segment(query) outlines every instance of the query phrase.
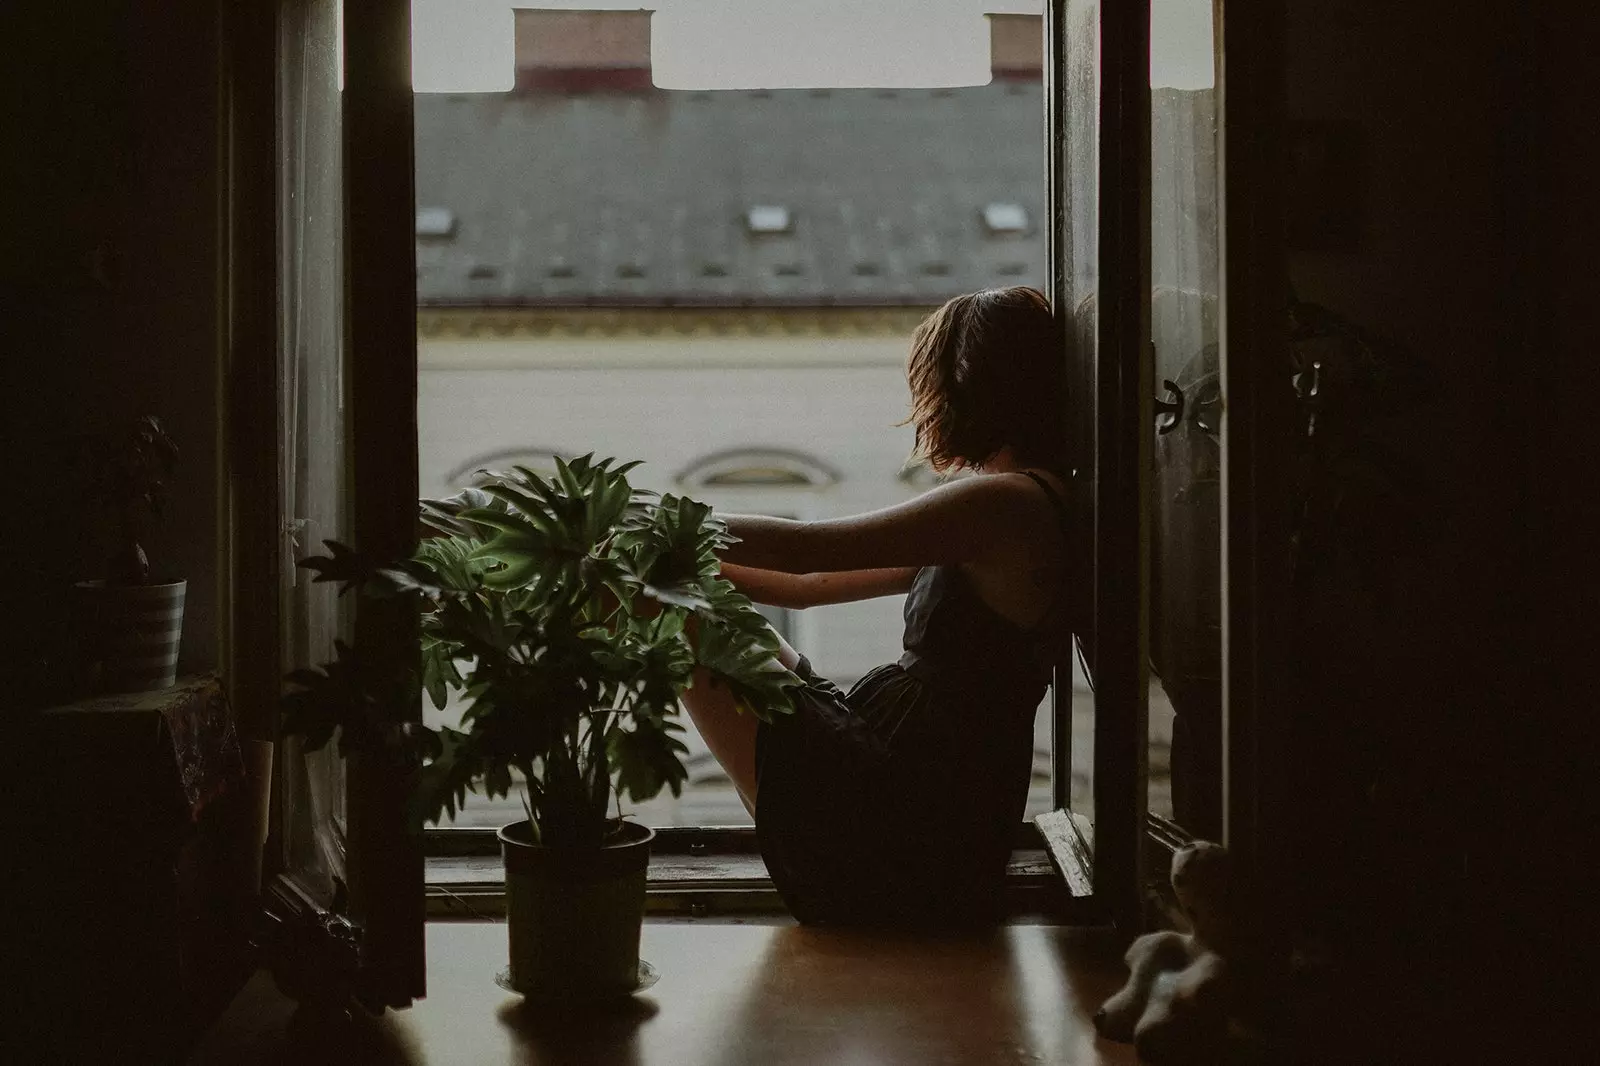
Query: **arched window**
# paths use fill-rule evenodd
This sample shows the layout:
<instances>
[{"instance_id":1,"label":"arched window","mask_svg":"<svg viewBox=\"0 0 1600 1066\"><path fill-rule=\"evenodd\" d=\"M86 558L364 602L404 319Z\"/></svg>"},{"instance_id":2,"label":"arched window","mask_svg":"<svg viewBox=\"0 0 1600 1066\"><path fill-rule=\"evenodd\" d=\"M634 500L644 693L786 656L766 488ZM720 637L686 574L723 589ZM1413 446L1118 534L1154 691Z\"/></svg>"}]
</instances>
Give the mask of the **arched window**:
<instances>
[{"instance_id":1,"label":"arched window","mask_svg":"<svg viewBox=\"0 0 1600 1066\"><path fill-rule=\"evenodd\" d=\"M477 485L481 479L479 471L506 471L516 466L525 466L542 476L555 474L555 460L558 455L564 460L570 458L573 453L564 449L532 447L501 449L478 455L454 467L446 476L447 482L454 488L465 488Z\"/></svg>"},{"instance_id":2,"label":"arched window","mask_svg":"<svg viewBox=\"0 0 1600 1066\"><path fill-rule=\"evenodd\" d=\"M706 488L824 488L839 482L838 472L821 461L794 450L746 447L720 451L697 460L674 476L674 481L685 489Z\"/></svg>"}]
</instances>

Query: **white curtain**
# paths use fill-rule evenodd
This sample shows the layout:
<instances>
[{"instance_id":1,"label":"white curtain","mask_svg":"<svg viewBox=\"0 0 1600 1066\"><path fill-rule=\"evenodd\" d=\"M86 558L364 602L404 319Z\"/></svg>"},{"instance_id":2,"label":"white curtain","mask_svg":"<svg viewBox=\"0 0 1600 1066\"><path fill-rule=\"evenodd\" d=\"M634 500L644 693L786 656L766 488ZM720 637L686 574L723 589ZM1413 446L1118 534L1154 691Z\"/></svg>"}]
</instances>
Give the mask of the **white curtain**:
<instances>
[{"instance_id":1,"label":"white curtain","mask_svg":"<svg viewBox=\"0 0 1600 1066\"><path fill-rule=\"evenodd\" d=\"M313 665L332 658L334 637L349 637L350 607L331 584L313 584L311 573L296 566L298 559L325 552L323 540L350 541L344 311L343 177L341 155L341 0L287 0L279 6L279 240L281 380L280 479L282 494L281 586L282 656L286 669ZM329 893L335 877L344 877L344 768L332 745L307 755L293 739L284 745L283 813L285 860L290 871Z\"/></svg>"}]
</instances>

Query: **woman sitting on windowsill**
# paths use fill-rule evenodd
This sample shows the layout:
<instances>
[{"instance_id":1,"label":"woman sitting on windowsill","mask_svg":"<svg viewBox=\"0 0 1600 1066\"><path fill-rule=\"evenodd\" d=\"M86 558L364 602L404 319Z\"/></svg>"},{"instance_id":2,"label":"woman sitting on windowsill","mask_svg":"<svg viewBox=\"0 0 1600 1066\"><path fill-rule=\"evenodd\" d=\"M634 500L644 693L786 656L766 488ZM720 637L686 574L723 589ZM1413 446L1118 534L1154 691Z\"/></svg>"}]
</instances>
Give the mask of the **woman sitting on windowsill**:
<instances>
[{"instance_id":1,"label":"woman sitting on windowsill","mask_svg":"<svg viewBox=\"0 0 1600 1066\"><path fill-rule=\"evenodd\" d=\"M1069 584L1063 456L1065 338L1040 292L1019 286L957 297L929 316L915 333L907 367L918 451L936 471L961 468L975 472L902 504L853 517L807 522L743 515L724 516L740 542L724 550L722 572L756 602L792 608L908 593L902 658L867 673L847 694L813 672L807 660L783 642L780 659L805 682L795 693L795 713L767 724L736 712L730 693L698 678L683 702L752 813L765 862L783 899L800 921L877 924L982 923L999 918L1005 865L1024 810L1032 765L1033 719L1065 640Z\"/></svg>"}]
</instances>

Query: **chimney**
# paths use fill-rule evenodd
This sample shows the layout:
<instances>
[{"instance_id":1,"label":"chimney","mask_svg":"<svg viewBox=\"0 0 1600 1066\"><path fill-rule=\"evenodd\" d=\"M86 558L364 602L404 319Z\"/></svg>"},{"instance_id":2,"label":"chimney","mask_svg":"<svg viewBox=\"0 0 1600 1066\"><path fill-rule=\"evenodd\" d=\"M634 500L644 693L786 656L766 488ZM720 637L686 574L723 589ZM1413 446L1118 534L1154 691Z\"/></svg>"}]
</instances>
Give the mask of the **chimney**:
<instances>
[{"instance_id":1,"label":"chimney","mask_svg":"<svg viewBox=\"0 0 1600 1066\"><path fill-rule=\"evenodd\" d=\"M650 18L652 10L542 10L518 9L514 11L516 90L527 92L637 92L652 89Z\"/></svg>"},{"instance_id":2,"label":"chimney","mask_svg":"<svg viewBox=\"0 0 1600 1066\"><path fill-rule=\"evenodd\" d=\"M991 47L991 71L994 81L1041 81L1043 60L1043 19L1041 15L1023 14L991 14L986 15L990 25Z\"/></svg>"}]
</instances>

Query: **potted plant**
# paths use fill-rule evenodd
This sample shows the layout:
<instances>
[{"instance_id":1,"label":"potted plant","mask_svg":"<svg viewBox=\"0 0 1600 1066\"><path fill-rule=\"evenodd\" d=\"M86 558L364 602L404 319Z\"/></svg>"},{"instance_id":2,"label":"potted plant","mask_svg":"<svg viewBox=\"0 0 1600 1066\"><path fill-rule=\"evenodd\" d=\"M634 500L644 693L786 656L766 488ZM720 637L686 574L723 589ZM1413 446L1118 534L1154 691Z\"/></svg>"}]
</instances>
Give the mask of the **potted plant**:
<instances>
[{"instance_id":1,"label":"potted plant","mask_svg":"<svg viewBox=\"0 0 1600 1066\"><path fill-rule=\"evenodd\" d=\"M763 718L791 709L787 688L798 680L775 660L777 641L749 601L718 573L716 550L734 539L704 503L634 489L625 476L635 465L585 457L558 463L551 479L521 466L447 500L422 503L421 519L432 531L410 558L379 565L332 541L330 554L301 564L368 597L402 597L414 604L420 618L421 660L409 678L376 677L362 649L339 643L335 662L290 674L285 726L315 750L340 730L340 751L382 749L421 762L413 827L454 814L470 789L501 797L521 787L526 816L498 833L506 866L511 988L530 996L584 998L631 992L640 980L638 949L651 830L621 818L620 800L646 801L668 787L677 796L686 777L678 700L699 666L731 689L742 708ZM461 728L399 724L395 700L420 699L422 689L440 710L454 693L464 697Z\"/></svg>"},{"instance_id":2,"label":"potted plant","mask_svg":"<svg viewBox=\"0 0 1600 1066\"><path fill-rule=\"evenodd\" d=\"M89 631L88 644L99 667L95 687L103 692L134 692L166 688L174 684L182 628L186 586L185 580L153 579L143 543L153 522L163 515L168 496L168 481L177 465L178 449L154 415L140 416L125 437L95 441L90 452L92 494L112 515L113 545L105 566L105 578L76 585Z\"/></svg>"}]
</instances>

